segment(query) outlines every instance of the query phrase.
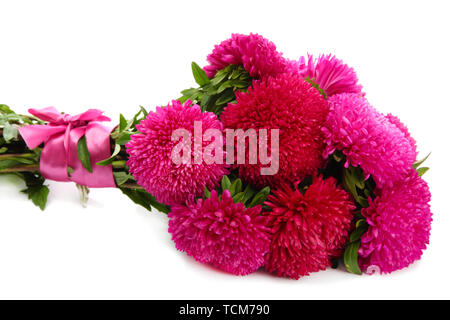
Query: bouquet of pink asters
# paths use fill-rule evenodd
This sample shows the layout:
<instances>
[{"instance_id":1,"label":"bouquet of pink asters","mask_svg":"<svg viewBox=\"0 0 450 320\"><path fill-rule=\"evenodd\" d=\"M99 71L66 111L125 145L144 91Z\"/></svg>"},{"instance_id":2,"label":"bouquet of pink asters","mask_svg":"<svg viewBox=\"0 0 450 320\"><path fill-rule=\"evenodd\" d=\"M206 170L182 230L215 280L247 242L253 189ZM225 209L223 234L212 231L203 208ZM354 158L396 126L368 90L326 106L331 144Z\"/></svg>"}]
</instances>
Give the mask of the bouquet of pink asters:
<instances>
[{"instance_id":1,"label":"bouquet of pink asters","mask_svg":"<svg viewBox=\"0 0 450 320\"><path fill-rule=\"evenodd\" d=\"M24 180L26 187L23 191L41 209L45 208L49 189L44 180L75 182L85 204L89 188L118 188L136 204L168 214L170 233L177 249L199 261L236 275L246 275L262 268L279 277L298 278L342 263L350 273L387 273L404 268L420 258L428 243L431 229L430 190L421 176L429 169L421 166L425 159L418 161L416 143L403 123L392 114L383 115L368 103L354 70L332 55L309 56L294 60L285 59L272 42L259 35L233 34L231 38L219 43L207 57L208 65L203 68L192 62L192 72L198 87L183 90L180 98L149 112L143 108L129 121L121 114L118 126L107 126L109 120L100 110L92 109L75 116L61 113L53 107L29 110L30 115L17 114L5 105L0 105L0 174L15 174Z\"/></svg>"}]
</instances>

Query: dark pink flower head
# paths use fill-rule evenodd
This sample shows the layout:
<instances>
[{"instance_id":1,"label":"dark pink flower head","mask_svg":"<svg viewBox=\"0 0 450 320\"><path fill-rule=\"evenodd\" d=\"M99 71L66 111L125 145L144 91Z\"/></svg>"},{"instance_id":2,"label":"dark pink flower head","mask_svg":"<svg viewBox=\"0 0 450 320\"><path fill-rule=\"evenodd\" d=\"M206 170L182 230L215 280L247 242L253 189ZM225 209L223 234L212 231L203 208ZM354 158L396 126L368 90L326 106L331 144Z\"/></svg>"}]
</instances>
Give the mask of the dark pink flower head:
<instances>
[{"instance_id":1,"label":"dark pink flower head","mask_svg":"<svg viewBox=\"0 0 450 320\"><path fill-rule=\"evenodd\" d=\"M202 134L209 129L223 130L223 126L214 113L208 112L202 113L198 105L192 105L190 100L183 104L175 100L171 104L165 107L157 107L155 112L150 112L147 117L137 127L140 133L132 136L126 146L129 157L127 164L138 184L142 186L145 190L155 196L158 201L168 205L183 203L191 196L202 196L205 188L212 189L217 186L223 175L228 173L225 165L216 163L208 164L202 159L201 164L194 164L194 121L201 121L202 127ZM172 133L178 129L186 129L191 135L192 160L185 163L176 164L172 159L172 150L181 140L172 141ZM211 143L203 140L202 151Z\"/></svg>"},{"instance_id":2,"label":"dark pink flower head","mask_svg":"<svg viewBox=\"0 0 450 320\"><path fill-rule=\"evenodd\" d=\"M303 77L311 80L321 88L325 93L329 97L336 94L343 93L357 93L363 95L361 92L362 86L358 84L358 79L354 69L345 64L340 60L330 54L328 55L321 55L314 60L313 56L308 54L308 60L307 65L303 56L297 64L291 62L291 69L293 68L299 70Z\"/></svg>"},{"instance_id":3,"label":"dark pink flower head","mask_svg":"<svg viewBox=\"0 0 450 320\"><path fill-rule=\"evenodd\" d=\"M271 145L271 129L279 129L279 171L274 175L261 175L261 168L268 167L267 163L263 164L259 156L256 164L251 164L247 157L245 164L238 164L239 175L243 180L261 188L267 186L275 187L283 183L292 183L316 172L318 168L323 166L324 162L322 155L325 147L322 130L328 113L329 108L326 101L320 93L297 74L282 74L275 77L270 77L260 81L254 81L253 86L248 92L237 92L237 103L228 105L222 113L221 118L226 128L247 130L254 129L258 135L260 129L268 129L268 146L269 152Z\"/></svg>"},{"instance_id":4,"label":"dark pink flower head","mask_svg":"<svg viewBox=\"0 0 450 320\"><path fill-rule=\"evenodd\" d=\"M270 250L266 257L265 268L270 272L283 277L297 278L325 269L331 264L331 259L339 256L347 241L355 206L346 192L337 186L334 178L324 179L316 178L303 194L298 188L293 189L286 185L274 191L274 195L269 195L266 204L273 209L263 214L269 218L268 225L271 229L272 239Z\"/></svg>"},{"instance_id":5,"label":"dark pink flower head","mask_svg":"<svg viewBox=\"0 0 450 320\"><path fill-rule=\"evenodd\" d=\"M411 145L409 137L405 137L405 133L369 104L367 100L358 94L339 94L328 99L330 110L324 130L325 140L328 146L323 155L327 156L337 150L343 151L347 158L347 165L360 166L365 173L372 176L378 187L392 186L394 182L404 179L416 158L416 149Z\"/></svg>"},{"instance_id":6,"label":"dark pink flower head","mask_svg":"<svg viewBox=\"0 0 450 320\"><path fill-rule=\"evenodd\" d=\"M406 267L415 261L419 260L429 241L432 218L429 203L431 196L427 183L419 176L415 170L411 169L409 175L403 180L398 182L392 187L377 190L377 197L370 203L370 207L362 209L362 213L366 218L370 229L361 237L361 246L359 250L359 263L363 271L376 265L382 273L389 273Z\"/></svg>"},{"instance_id":7,"label":"dark pink flower head","mask_svg":"<svg viewBox=\"0 0 450 320\"><path fill-rule=\"evenodd\" d=\"M410 134L408 129L405 124L402 123L400 119L392 114L390 114L386 115L386 117L389 121L390 122L397 126L398 129L400 129L408 140L409 140L411 146L416 152L416 158L417 156L417 148L416 141Z\"/></svg>"},{"instance_id":8,"label":"dark pink flower head","mask_svg":"<svg viewBox=\"0 0 450 320\"><path fill-rule=\"evenodd\" d=\"M257 34L244 35L240 34L232 34L231 38L226 40L215 46L214 51L206 57L209 65L203 68L210 78L214 76L216 72L232 64L239 65L243 65L245 69L252 77L259 78L269 75L274 75L287 71L287 61L283 58L281 53L277 52L276 47L272 42Z\"/></svg>"},{"instance_id":9,"label":"dark pink flower head","mask_svg":"<svg viewBox=\"0 0 450 320\"><path fill-rule=\"evenodd\" d=\"M266 218L261 216L261 205L246 209L242 202L234 203L229 191L225 189L220 200L215 189L209 199L199 199L196 203L188 202L186 206L178 205L173 206L169 216L169 233L171 233L177 249L185 252L199 262L208 263L227 272L238 275L246 275L255 271L264 264L264 256L268 250L270 239L269 230L266 226Z\"/></svg>"}]
</instances>

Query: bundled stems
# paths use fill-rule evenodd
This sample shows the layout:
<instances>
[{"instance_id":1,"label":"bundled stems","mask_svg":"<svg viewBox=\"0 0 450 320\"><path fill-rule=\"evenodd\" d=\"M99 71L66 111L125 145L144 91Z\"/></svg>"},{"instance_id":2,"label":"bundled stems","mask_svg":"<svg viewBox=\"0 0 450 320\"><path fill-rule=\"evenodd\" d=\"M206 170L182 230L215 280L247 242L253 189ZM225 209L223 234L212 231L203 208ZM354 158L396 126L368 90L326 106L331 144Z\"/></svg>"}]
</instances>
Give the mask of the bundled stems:
<instances>
[{"instance_id":1,"label":"bundled stems","mask_svg":"<svg viewBox=\"0 0 450 320\"><path fill-rule=\"evenodd\" d=\"M24 165L20 165L13 167L8 168L0 169L0 174L5 173L16 173L31 172L35 172L39 171L39 164L28 164ZM4 160L17 158L28 159L32 159L36 157L36 154L32 153L17 153L13 154L0 154L0 160ZM112 165L113 169L125 169L126 165L126 160L116 160L118 161L113 161L111 165ZM143 188L134 183L125 183L120 185L121 188L137 189L141 189Z\"/></svg>"}]
</instances>

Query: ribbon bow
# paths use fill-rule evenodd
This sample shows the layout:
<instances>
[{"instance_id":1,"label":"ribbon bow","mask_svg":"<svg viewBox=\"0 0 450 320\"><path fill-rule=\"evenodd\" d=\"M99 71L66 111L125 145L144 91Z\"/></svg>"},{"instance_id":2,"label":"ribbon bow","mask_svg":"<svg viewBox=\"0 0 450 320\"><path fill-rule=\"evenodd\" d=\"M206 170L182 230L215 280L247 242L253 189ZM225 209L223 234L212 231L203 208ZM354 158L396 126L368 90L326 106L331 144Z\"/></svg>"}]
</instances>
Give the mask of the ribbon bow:
<instances>
[{"instance_id":1,"label":"ribbon bow","mask_svg":"<svg viewBox=\"0 0 450 320\"><path fill-rule=\"evenodd\" d=\"M61 113L53 107L49 107L40 110L28 109L31 114L44 121L49 123L45 125L28 125L18 130L29 148L34 149L44 142L44 147L41 154L40 163L40 172L45 179L67 182L72 181L85 186L95 188L116 187L112 171L112 166L97 166L96 163L110 157L110 137L111 129L99 123L112 120L103 115L102 111L95 109L90 109L83 113L73 116ZM82 136L86 136L86 142L90 155L90 159L93 164L91 173L85 169L78 157L77 145ZM72 168L73 172L69 176L68 167Z\"/></svg>"}]
</instances>

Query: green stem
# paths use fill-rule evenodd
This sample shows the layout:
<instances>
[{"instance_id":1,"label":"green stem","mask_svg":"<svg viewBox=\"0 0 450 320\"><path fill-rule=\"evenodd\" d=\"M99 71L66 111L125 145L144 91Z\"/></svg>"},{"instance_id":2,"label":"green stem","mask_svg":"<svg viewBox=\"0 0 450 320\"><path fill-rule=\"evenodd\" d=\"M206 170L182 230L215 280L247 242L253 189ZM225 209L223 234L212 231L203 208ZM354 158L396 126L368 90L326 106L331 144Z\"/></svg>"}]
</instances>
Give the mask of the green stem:
<instances>
[{"instance_id":1,"label":"green stem","mask_svg":"<svg viewBox=\"0 0 450 320\"><path fill-rule=\"evenodd\" d=\"M121 185L120 184L120 188L134 189L138 189L142 190L143 188L137 184L133 183L125 183Z\"/></svg>"},{"instance_id":2,"label":"green stem","mask_svg":"<svg viewBox=\"0 0 450 320\"><path fill-rule=\"evenodd\" d=\"M0 174L3 173L23 172L32 172L39 171L39 165L33 164L29 164L31 165L23 165L15 167L8 168L2 169L0 170Z\"/></svg>"},{"instance_id":3,"label":"green stem","mask_svg":"<svg viewBox=\"0 0 450 320\"><path fill-rule=\"evenodd\" d=\"M0 174L8 173L25 172L34 172L39 171L39 164L33 164L29 165L23 165L15 167L8 168L2 169L0 170ZM122 188L133 189L143 189L142 187L137 184L133 183L125 183L119 186ZM113 168L117 169L124 168L126 164L126 161L114 161L112 164ZM23 157L27 157L26 154L18 154L14 155L12 154L7 155L10 157ZM9 157L0 157L0 161L2 159L6 159Z\"/></svg>"},{"instance_id":4,"label":"green stem","mask_svg":"<svg viewBox=\"0 0 450 320\"><path fill-rule=\"evenodd\" d=\"M24 158L33 159L37 155L33 153L22 153L20 154L1 154L0 156L0 160L2 160L12 158Z\"/></svg>"},{"instance_id":5,"label":"green stem","mask_svg":"<svg viewBox=\"0 0 450 320\"><path fill-rule=\"evenodd\" d=\"M125 168L126 164L127 161L125 160L121 160L119 161L113 161L112 163L112 167L116 169Z\"/></svg>"}]
</instances>

